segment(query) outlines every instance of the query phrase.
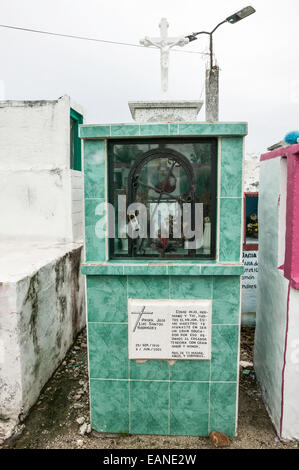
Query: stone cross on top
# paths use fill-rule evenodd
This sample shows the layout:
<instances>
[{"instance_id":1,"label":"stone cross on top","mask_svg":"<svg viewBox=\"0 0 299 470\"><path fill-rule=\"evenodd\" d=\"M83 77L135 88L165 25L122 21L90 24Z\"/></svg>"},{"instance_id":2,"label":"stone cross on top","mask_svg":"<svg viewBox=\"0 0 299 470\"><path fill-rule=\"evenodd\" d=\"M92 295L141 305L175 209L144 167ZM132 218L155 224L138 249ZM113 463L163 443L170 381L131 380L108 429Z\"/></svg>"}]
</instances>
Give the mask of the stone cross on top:
<instances>
[{"instance_id":1,"label":"stone cross on top","mask_svg":"<svg viewBox=\"0 0 299 470\"><path fill-rule=\"evenodd\" d=\"M182 47L188 43L189 39L182 36L176 37L168 37L168 30L169 24L166 18L162 18L159 24L160 32L160 38L151 38L147 36L142 40L141 39L139 43L147 47L150 46L154 46L161 49L160 50L161 80L161 99L167 99L168 85L169 52L171 48L177 45Z\"/></svg>"}]
</instances>

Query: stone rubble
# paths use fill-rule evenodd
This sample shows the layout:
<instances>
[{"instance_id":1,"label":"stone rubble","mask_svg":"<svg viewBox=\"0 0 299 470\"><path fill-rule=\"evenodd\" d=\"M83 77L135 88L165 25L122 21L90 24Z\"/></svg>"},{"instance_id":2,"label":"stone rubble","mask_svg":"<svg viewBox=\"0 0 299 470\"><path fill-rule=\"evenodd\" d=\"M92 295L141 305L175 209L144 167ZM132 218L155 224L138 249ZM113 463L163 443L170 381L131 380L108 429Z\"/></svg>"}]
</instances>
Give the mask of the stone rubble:
<instances>
[{"instance_id":1,"label":"stone rubble","mask_svg":"<svg viewBox=\"0 0 299 470\"><path fill-rule=\"evenodd\" d=\"M85 419L86 418L82 416L82 417L77 418L76 421L79 425L82 425L84 423Z\"/></svg>"}]
</instances>

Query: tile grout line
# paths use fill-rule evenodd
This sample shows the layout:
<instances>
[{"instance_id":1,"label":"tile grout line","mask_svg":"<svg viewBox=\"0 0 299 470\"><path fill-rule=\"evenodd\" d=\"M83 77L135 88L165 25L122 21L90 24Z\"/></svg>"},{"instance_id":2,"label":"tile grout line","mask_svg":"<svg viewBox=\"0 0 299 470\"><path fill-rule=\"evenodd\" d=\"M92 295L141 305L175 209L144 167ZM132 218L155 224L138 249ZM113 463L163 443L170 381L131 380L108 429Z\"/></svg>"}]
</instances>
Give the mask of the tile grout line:
<instances>
[{"instance_id":1,"label":"tile grout line","mask_svg":"<svg viewBox=\"0 0 299 470\"><path fill-rule=\"evenodd\" d=\"M241 340L241 335L242 313L242 279L240 275L240 292L239 311L239 315L238 336L238 346L237 367L237 382L235 383L239 384L240 378L240 362ZM237 435L238 424L238 420L239 398L239 387L237 384L236 391L236 395L235 416L235 435Z\"/></svg>"},{"instance_id":2,"label":"tile grout line","mask_svg":"<svg viewBox=\"0 0 299 470\"><path fill-rule=\"evenodd\" d=\"M130 360L128 356L128 405L129 429L129 434L131 431L131 387L130 370Z\"/></svg>"},{"instance_id":3,"label":"tile grout line","mask_svg":"<svg viewBox=\"0 0 299 470\"><path fill-rule=\"evenodd\" d=\"M128 352L128 408L129 434L131 431L131 390L130 371L130 367L129 350ZM128 311L128 274L126 277L126 288L127 308L127 324L129 324ZM124 269L124 264L123 266L123 271ZM127 333L128 335L128 330Z\"/></svg>"},{"instance_id":4,"label":"tile grout line","mask_svg":"<svg viewBox=\"0 0 299 470\"><path fill-rule=\"evenodd\" d=\"M128 321L122 322L97 321L90 321L87 323L92 324L112 324L127 325L128 323ZM216 324L212 323L211 325L212 327L215 326L219 327L226 326L235 326L239 327L239 324ZM196 299L191 299L194 300L198 300ZM159 299L154 299L157 300ZM177 299L172 299L175 300ZM166 298L165 300L167 300Z\"/></svg>"},{"instance_id":5,"label":"tile grout line","mask_svg":"<svg viewBox=\"0 0 299 470\"><path fill-rule=\"evenodd\" d=\"M171 408L170 397L170 365L168 361L168 434L170 434L170 412Z\"/></svg>"},{"instance_id":6,"label":"tile grout line","mask_svg":"<svg viewBox=\"0 0 299 470\"><path fill-rule=\"evenodd\" d=\"M171 371L169 361L168 364L168 434L170 434L170 414L171 410L170 393L170 379ZM169 274L169 291L168 296L169 294L169 300L171 297L171 277ZM168 272L168 265L167 267L167 274Z\"/></svg>"},{"instance_id":7,"label":"tile grout line","mask_svg":"<svg viewBox=\"0 0 299 470\"><path fill-rule=\"evenodd\" d=\"M90 377L91 380L106 381L117 381L138 382L146 382L173 383L191 383L222 384L237 384L237 381L216 381L202 380L204 381L196 380L191 381L181 380L173 380L171 381L167 379L126 379L112 378Z\"/></svg>"},{"instance_id":8,"label":"tile grout line","mask_svg":"<svg viewBox=\"0 0 299 470\"><path fill-rule=\"evenodd\" d=\"M218 166L217 173L217 187L216 208L217 212L216 217L216 225L217 223L216 230L216 237L217 235L216 244L216 261L219 262L220 258L220 250L221 246L220 233L220 225L221 221L220 217L221 205L221 161L222 154L221 156L222 148L222 138L218 136L218 141L217 162Z\"/></svg>"},{"instance_id":9,"label":"tile grout line","mask_svg":"<svg viewBox=\"0 0 299 470\"><path fill-rule=\"evenodd\" d=\"M127 320L126 322L106 322L104 321L100 322L92 321L87 322L90 324L109 324L114 325L112 324L121 325L126 325L128 324Z\"/></svg>"},{"instance_id":10,"label":"tile grout line","mask_svg":"<svg viewBox=\"0 0 299 470\"><path fill-rule=\"evenodd\" d=\"M211 334L211 357L210 362L209 381L209 393L208 412L208 433L210 433L210 429L211 409L211 381L212 361L212 335L213 315L213 307L214 287L214 276L212 279L212 316Z\"/></svg>"}]
</instances>

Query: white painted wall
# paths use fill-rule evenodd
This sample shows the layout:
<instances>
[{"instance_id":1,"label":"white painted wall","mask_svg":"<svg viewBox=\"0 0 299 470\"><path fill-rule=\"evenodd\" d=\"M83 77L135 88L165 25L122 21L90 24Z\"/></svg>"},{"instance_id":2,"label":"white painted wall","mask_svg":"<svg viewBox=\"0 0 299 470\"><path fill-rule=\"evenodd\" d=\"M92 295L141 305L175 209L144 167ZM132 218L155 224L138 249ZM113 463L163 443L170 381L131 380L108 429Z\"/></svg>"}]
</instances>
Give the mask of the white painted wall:
<instances>
[{"instance_id":1,"label":"white painted wall","mask_svg":"<svg viewBox=\"0 0 299 470\"><path fill-rule=\"evenodd\" d=\"M77 243L52 245L48 243L35 242L16 245L12 242L0 244L1 261L0 280L6 276L7 282L0 283L0 440L9 437L14 431L19 422L28 412L37 399L41 390L65 356L75 337L85 324L84 284L80 269L82 254L82 245Z\"/></svg>"},{"instance_id":2,"label":"white painted wall","mask_svg":"<svg viewBox=\"0 0 299 470\"><path fill-rule=\"evenodd\" d=\"M74 241L83 239L83 221L84 213L83 209L84 199L84 194L83 173L79 171L71 170L71 191L72 211L71 215L72 221L72 236Z\"/></svg>"},{"instance_id":3,"label":"white painted wall","mask_svg":"<svg viewBox=\"0 0 299 470\"><path fill-rule=\"evenodd\" d=\"M280 231L284 225L280 218L285 216L285 210L279 206L283 199L280 194L286 184L282 179L286 177L280 159L276 158L261 163L260 179L259 216L259 268L258 279L254 366L267 408L278 434L280 430L282 395L282 375L286 334L288 281L278 267L281 263L279 244ZM287 350L285 374L282 437L286 439L299 439L299 405L298 401L299 383L299 292L291 288L290 294L289 315L289 332L287 342Z\"/></svg>"},{"instance_id":4,"label":"white painted wall","mask_svg":"<svg viewBox=\"0 0 299 470\"><path fill-rule=\"evenodd\" d=\"M10 237L25 237L45 240L49 239L61 242L83 240L83 222L82 195L74 201L74 195L78 188L82 188L82 173L70 169L70 107L83 114L82 109L72 101L67 95L55 101L0 101L0 208L1 214L0 235L2 239Z\"/></svg>"},{"instance_id":5,"label":"white painted wall","mask_svg":"<svg viewBox=\"0 0 299 470\"><path fill-rule=\"evenodd\" d=\"M83 114L82 109L66 96L55 101L44 101L32 102L0 101L0 316L0 442L11 435L20 421L28 412L37 399L42 388L49 379L65 355L77 334L85 325L84 280L79 270L82 253L83 223L83 183L82 172L70 170L70 107Z\"/></svg>"}]
</instances>

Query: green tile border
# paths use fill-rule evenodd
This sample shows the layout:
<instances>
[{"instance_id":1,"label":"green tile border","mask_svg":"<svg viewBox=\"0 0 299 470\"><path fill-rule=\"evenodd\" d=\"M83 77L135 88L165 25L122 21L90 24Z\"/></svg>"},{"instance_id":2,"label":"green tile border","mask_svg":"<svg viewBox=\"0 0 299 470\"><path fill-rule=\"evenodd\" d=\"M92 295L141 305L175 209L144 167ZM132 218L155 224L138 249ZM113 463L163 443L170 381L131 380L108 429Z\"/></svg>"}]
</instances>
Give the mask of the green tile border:
<instances>
[{"instance_id":1,"label":"green tile border","mask_svg":"<svg viewBox=\"0 0 299 470\"><path fill-rule=\"evenodd\" d=\"M147 136L151 135L155 136L164 135L168 135L169 133L169 128L168 123L164 123L166 124L140 124L140 135L143 136Z\"/></svg>"},{"instance_id":2,"label":"green tile border","mask_svg":"<svg viewBox=\"0 0 299 470\"><path fill-rule=\"evenodd\" d=\"M162 266L144 265L140 264L138 265L123 265L123 271L124 275L167 275L167 268L166 266Z\"/></svg>"},{"instance_id":3,"label":"green tile border","mask_svg":"<svg viewBox=\"0 0 299 470\"><path fill-rule=\"evenodd\" d=\"M140 134L140 128L138 124L114 124L116 125L111 125L111 135L112 137L116 137L139 136Z\"/></svg>"},{"instance_id":4,"label":"green tile border","mask_svg":"<svg viewBox=\"0 0 299 470\"><path fill-rule=\"evenodd\" d=\"M126 275L130 276L147 275L165 275L178 276L182 275L189 276L197 276L201 275L206 276L238 276L244 274L244 266L241 264L232 265L228 264L213 264L205 265L200 263L180 264L151 264L146 261L141 261L137 263L133 259L132 262L124 262L116 263L112 261L110 262L86 262L81 265L81 273L87 275Z\"/></svg>"},{"instance_id":5,"label":"green tile border","mask_svg":"<svg viewBox=\"0 0 299 470\"><path fill-rule=\"evenodd\" d=\"M231 137L222 137L221 142L221 188L220 193L221 197L242 197L242 182L243 160L243 152L244 139L239 136L235 136Z\"/></svg>"},{"instance_id":6,"label":"green tile border","mask_svg":"<svg viewBox=\"0 0 299 470\"><path fill-rule=\"evenodd\" d=\"M120 137L141 136L166 135L185 135L216 136L243 136L247 135L247 122L217 122L213 123L201 122L191 122L163 123L148 123L144 124L128 123L103 124L95 125L83 125L79 126L79 136L84 139L87 138Z\"/></svg>"},{"instance_id":7,"label":"green tile border","mask_svg":"<svg viewBox=\"0 0 299 470\"><path fill-rule=\"evenodd\" d=\"M95 125L88 125L83 128L85 129L81 129L81 126L79 126L79 137L82 138L82 137L87 138L91 138L98 137L96 138L110 137L111 135L111 126L106 124L107 125L99 125L101 126Z\"/></svg>"}]
</instances>

